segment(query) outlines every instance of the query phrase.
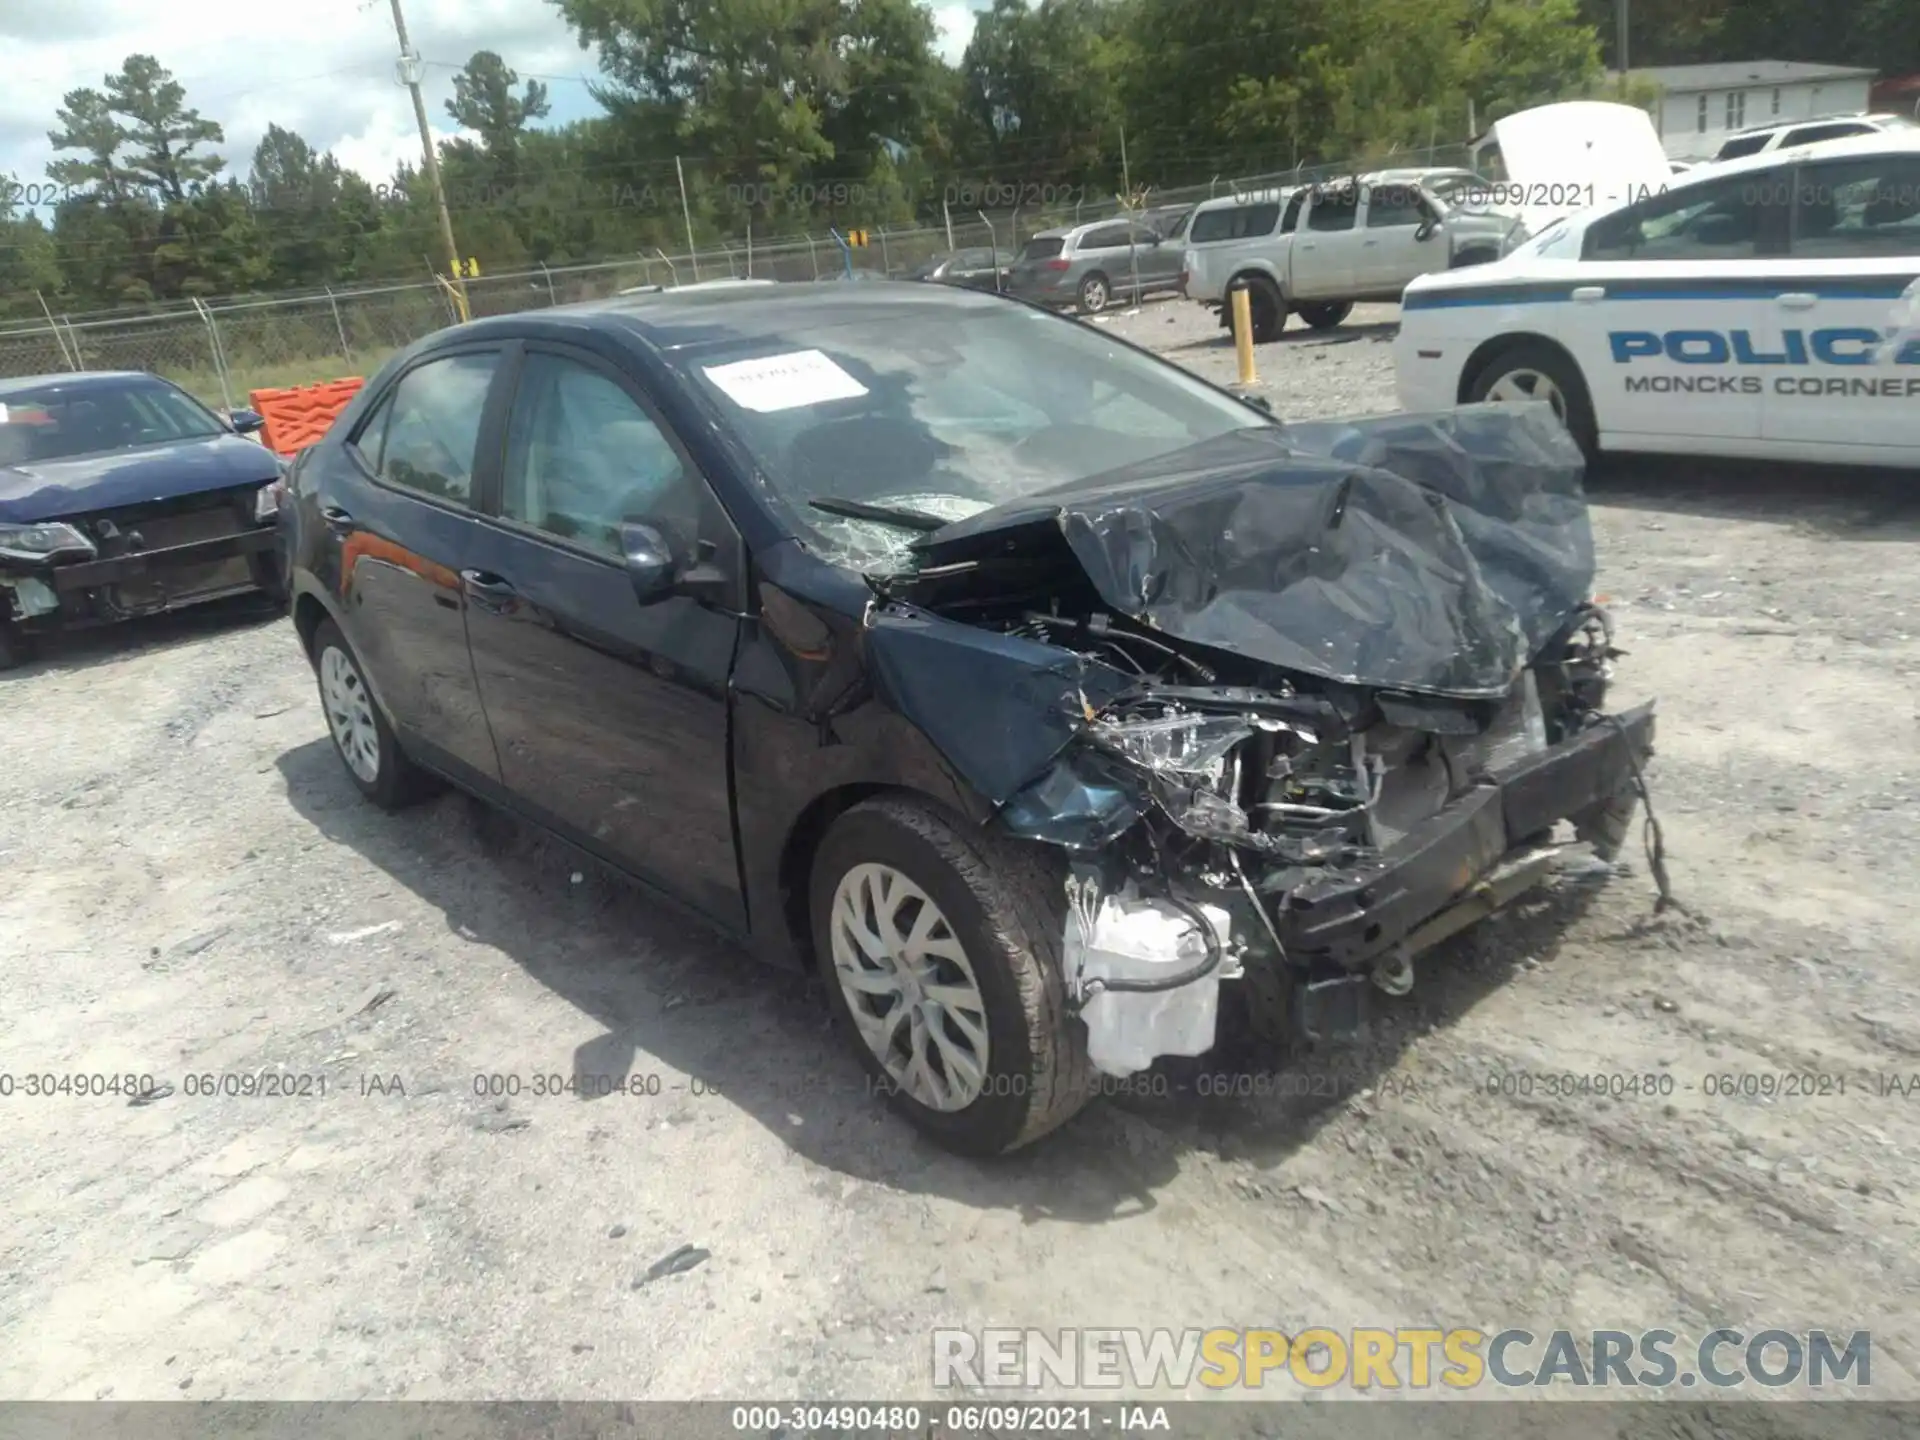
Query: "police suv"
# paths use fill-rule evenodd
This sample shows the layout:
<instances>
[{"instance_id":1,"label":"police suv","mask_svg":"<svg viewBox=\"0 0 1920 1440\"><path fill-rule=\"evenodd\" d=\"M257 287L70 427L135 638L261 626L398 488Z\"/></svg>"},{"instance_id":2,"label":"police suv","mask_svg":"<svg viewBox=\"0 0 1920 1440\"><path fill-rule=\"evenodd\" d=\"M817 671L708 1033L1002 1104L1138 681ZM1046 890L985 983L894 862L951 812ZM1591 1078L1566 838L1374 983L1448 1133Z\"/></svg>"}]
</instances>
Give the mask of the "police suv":
<instances>
[{"instance_id":1,"label":"police suv","mask_svg":"<svg viewBox=\"0 0 1920 1440\"><path fill-rule=\"evenodd\" d=\"M1446 408L1461 402L1545 400L1588 451L1640 451L1857 464L1920 465L1920 131L1898 130L1712 164L1679 176L1650 174L1621 199L1554 222L1495 264L1421 277L1407 289L1395 354L1399 402L1414 411Z\"/></svg>"}]
</instances>

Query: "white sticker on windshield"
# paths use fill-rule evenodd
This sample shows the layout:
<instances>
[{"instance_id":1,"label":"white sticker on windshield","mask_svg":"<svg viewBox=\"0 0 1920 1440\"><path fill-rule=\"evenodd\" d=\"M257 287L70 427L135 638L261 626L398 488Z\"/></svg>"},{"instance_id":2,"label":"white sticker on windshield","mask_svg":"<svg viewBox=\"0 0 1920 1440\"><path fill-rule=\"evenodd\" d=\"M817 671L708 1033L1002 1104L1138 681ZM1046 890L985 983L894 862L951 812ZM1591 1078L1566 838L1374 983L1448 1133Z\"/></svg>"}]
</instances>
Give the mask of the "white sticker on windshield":
<instances>
[{"instance_id":1,"label":"white sticker on windshield","mask_svg":"<svg viewBox=\"0 0 1920 1440\"><path fill-rule=\"evenodd\" d=\"M705 375L739 406L757 413L769 413L867 395L868 390L824 353L817 350L807 350L704 368Z\"/></svg>"}]
</instances>

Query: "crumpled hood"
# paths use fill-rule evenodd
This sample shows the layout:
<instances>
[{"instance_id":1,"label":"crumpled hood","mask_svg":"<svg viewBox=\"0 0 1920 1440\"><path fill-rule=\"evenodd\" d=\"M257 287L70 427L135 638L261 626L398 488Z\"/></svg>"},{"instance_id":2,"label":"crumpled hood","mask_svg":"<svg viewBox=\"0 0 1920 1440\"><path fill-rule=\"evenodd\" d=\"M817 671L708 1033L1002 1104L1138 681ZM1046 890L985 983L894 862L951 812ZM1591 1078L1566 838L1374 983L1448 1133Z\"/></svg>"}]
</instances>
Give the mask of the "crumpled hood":
<instances>
[{"instance_id":1,"label":"crumpled hood","mask_svg":"<svg viewBox=\"0 0 1920 1440\"><path fill-rule=\"evenodd\" d=\"M264 447L240 436L225 435L155 447L111 452L0 469L0 522L31 523L251 484L266 484L280 477L278 458Z\"/></svg>"},{"instance_id":2,"label":"crumpled hood","mask_svg":"<svg viewBox=\"0 0 1920 1440\"><path fill-rule=\"evenodd\" d=\"M1594 555L1579 448L1546 407L1482 405L1442 413L1251 428L1184 451L979 513L918 540L920 571L1064 543L1105 605L1172 638L1344 684L1463 698L1499 697L1591 592Z\"/></svg>"}]
</instances>

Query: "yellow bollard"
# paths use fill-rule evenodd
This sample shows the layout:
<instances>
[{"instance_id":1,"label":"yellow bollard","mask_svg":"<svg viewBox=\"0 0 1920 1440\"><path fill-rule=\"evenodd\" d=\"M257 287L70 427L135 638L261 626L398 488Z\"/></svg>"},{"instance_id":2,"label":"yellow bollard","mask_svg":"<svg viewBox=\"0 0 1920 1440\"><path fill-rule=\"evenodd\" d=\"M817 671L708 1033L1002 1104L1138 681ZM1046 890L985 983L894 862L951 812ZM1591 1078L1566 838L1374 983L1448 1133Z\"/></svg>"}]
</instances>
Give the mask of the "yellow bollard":
<instances>
[{"instance_id":1,"label":"yellow bollard","mask_svg":"<svg viewBox=\"0 0 1920 1440\"><path fill-rule=\"evenodd\" d=\"M1251 386L1257 383L1251 325L1249 289L1243 285L1234 288L1231 293L1233 330L1237 354L1240 386Z\"/></svg>"}]
</instances>

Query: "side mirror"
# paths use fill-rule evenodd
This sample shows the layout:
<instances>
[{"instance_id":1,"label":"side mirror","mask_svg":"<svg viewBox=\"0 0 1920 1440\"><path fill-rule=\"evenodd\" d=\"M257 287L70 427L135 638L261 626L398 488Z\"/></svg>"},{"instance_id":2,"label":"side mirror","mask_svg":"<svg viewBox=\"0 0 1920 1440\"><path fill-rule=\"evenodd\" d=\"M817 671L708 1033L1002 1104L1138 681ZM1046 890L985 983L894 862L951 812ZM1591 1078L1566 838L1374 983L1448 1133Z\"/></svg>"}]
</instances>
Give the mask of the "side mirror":
<instances>
[{"instance_id":1,"label":"side mirror","mask_svg":"<svg viewBox=\"0 0 1920 1440\"><path fill-rule=\"evenodd\" d=\"M230 412L229 419L230 428L238 435L250 435L264 429L265 419L259 412L249 409L240 409Z\"/></svg>"},{"instance_id":2,"label":"side mirror","mask_svg":"<svg viewBox=\"0 0 1920 1440\"><path fill-rule=\"evenodd\" d=\"M620 532L625 568L637 598L643 606L663 600L674 590L679 568L667 537L652 525L627 521L621 525Z\"/></svg>"},{"instance_id":3,"label":"side mirror","mask_svg":"<svg viewBox=\"0 0 1920 1440\"><path fill-rule=\"evenodd\" d=\"M1414 235L1415 241L1423 243L1431 239L1437 231L1438 227L1437 222L1430 218L1422 220Z\"/></svg>"}]
</instances>

